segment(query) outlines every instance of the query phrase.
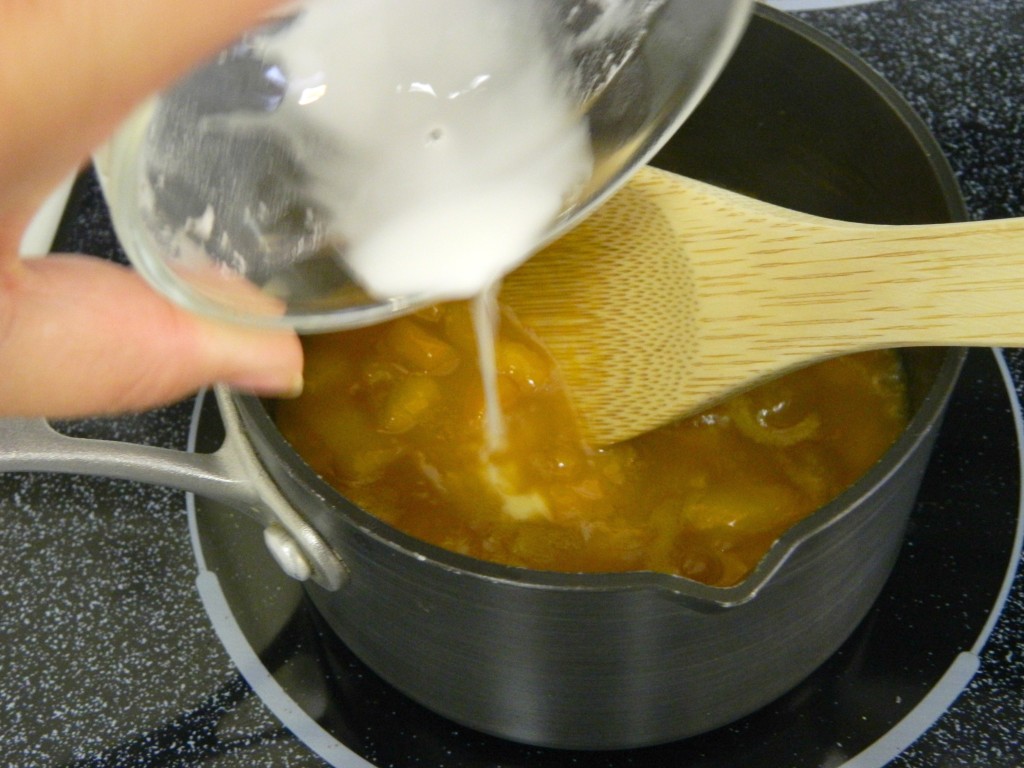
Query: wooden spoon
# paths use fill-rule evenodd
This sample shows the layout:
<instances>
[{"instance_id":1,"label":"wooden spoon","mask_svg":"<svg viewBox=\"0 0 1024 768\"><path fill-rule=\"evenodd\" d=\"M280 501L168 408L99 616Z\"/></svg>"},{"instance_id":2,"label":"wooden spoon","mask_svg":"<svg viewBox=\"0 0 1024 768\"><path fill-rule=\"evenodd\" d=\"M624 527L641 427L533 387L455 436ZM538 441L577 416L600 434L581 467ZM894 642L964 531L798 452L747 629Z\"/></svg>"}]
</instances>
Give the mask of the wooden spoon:
<instances>
[{"instance_id":1,"label":"wooden spoon","mask_svg":"<svg viewBox=\"0 0 1024 768\"><path fill-rule=\"evenodd\" d=\"M790 211L647 166L589 219L506 278L502 296L525 323L538 333L559 365L579 409L587 436L596 446L618 442L711 405L725 397L793 369L836 355L877 348L937 345L970 346L1024 346L1024 219L931 225L882 226L839 222Z\"/></svg>"}]
</instances>

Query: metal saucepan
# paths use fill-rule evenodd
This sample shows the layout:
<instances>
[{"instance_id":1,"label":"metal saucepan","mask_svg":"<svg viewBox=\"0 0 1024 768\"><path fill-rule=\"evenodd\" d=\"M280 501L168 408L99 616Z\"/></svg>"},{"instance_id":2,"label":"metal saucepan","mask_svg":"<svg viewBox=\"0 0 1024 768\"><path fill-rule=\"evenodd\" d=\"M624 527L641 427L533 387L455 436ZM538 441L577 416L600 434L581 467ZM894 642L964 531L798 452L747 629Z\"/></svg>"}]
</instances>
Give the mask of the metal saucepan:
<instances>
[{"instance_id":1,"label":"metal saucepan","mask_svg":"<svg viewBox=\"0 0 1024 768\"><path fill-rule=\"evenodd\" d=\"M665 742L712 729L749 713L789 690L832 654L855 628L879 593L894 563L944 409L964 356L959 350L915 349L904 352L914 413L909 428L882 460L843 495L785 534L746 581L732 588L715 588L661 574L553 574L487 564L428 546L397 532L346 501L315 474L280 436L263 401L218 393L228 436L216 454L198 455L62 437L42 422L11 421L1 424L0 469L84 472L161 483L194 491L245 509L266 526L268 545L288 573L309 579L308 593L334 631L369 666L412 698L459 723L513 740L566 748L621 748ZM760 7L738 53L700 108L654 163L793 208L838 218L886 223L925 223L965 217L953 176L923 124L888 86L853 56L786 15Z\"/></svg>"}]
</instances>

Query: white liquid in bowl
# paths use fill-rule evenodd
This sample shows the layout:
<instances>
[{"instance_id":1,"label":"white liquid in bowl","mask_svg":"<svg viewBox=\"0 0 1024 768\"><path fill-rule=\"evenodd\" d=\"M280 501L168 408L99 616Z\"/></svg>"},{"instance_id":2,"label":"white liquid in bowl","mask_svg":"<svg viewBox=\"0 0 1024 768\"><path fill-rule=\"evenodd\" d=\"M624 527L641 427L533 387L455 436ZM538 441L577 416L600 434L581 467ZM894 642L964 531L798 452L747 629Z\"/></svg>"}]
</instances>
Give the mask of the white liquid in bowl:
<instances>
[{"instance_id":1,"label":"white liquid in bowl","mask_svg":"<svg viewBox=\"0 0 1024 768\"><path fill-rule=\"evenodd\" d=\"M118 227L133 236L134 261L151 267L146 276L196 308L242 316L252 311L235 278L241 277L279 302L257 312L274 314L280 305L302 330L355 327L416 305L477 295L525 260L590 186L595 165L587 111L643 41L650 15L663 0L584 0L567 4L530 0L309 0L294 14L253 32L162 97L148 113L137 178L141 223Z\"/></svg>"},{"instance_id":2,"label":"white liquid in bowl","mask_svg":"<svg viewBox=\"0 0 1024 768\"><path fill-rule=\"evenodd\" d=\"M315 2L283 33L272 37L265 54L281 61L289 79L288 92L274 119L296 125L295 136L329 137L333 146L323 150L314 142L296 144L312 173L312 195L329 211L329 236L345 242L344 261L365 289L377 298L423 294L443 299L474 296L526 258L573 191L591 172L588 129L575 96L568 48L554 38L544 0L436 0L412 3L401 0L368 0L364 2Z\"/></svg>"}]
</instances>

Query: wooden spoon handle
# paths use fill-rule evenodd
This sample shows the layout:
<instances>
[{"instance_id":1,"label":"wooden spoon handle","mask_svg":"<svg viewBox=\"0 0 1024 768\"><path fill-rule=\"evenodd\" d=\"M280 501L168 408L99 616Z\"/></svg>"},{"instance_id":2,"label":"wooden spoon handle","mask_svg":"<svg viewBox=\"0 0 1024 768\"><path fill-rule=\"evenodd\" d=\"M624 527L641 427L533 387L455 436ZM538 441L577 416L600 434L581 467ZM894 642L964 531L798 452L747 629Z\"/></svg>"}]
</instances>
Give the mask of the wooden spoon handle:
<instances>
[{"instance_id":1,"label":"wooden spoon handle","mask_svg":"<svg viewBox=\"0 0 1024 768\"><path fill-rule=\"evenodd\" d=\"M823 355L869 348L934 345L1024 346L1024 219L929 225L887 226L837 222L779 208L671 175L658 173L653 191L679 238L698 287L700 310L717 323L757 323L762 341L804 363L818 353ZM706 195L709 201L695 207L694 195ZM719 215L708 216L708 210L717 203Z\"/></svg>"}]
</instances>

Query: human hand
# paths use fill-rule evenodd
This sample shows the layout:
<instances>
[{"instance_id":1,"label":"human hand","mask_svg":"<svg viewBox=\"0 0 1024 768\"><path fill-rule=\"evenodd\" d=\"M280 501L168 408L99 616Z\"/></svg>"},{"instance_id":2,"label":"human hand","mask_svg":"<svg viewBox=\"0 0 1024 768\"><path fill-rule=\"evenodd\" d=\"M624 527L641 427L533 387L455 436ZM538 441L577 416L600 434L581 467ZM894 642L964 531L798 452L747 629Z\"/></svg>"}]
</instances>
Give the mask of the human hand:
<instances>
[{"instance_id":1,"label":"human hand","mask_svg":"<svg viewBox=\"0 0 1024 768\"><path fill-rule=\"evenodd\" d=\"M169 84L271 10L281 0L39 0L0 0L0 365L0 415L40 415L69 417L144 409L176 400L207 384L221 382L259 394L289 394L301 388L302 351L292 332L259 330L217 322L192 315L155 293L131 269L87 256L59 256L23 261L16 256L22 232L49 192L86 159L141 99Z\"/></svg>"}]
</instances>

